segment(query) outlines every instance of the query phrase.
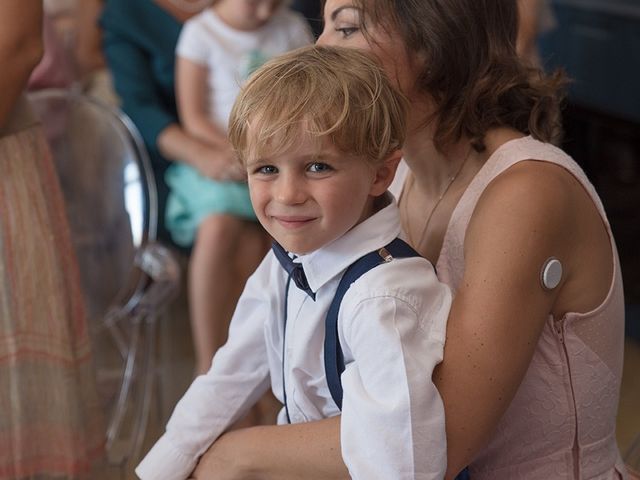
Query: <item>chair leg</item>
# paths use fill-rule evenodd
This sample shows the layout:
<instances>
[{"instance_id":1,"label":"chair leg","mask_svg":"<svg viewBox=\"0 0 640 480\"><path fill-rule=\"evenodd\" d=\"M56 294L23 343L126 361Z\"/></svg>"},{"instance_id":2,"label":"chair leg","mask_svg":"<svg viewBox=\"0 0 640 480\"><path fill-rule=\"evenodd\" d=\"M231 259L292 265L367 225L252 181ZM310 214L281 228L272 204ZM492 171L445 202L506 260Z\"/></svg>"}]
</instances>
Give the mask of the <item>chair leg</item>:
<instances>
[{"instance_id":1,"label":"chair leg","mask_svg":"<svg viewBox=\"0 0 640 480\"><path fill-rule=\"evenodd\" d=\"M151 403L155 384L156 368L156 347L157 315L154 312L145 318L144 325L145 329L144 336L144 346L141 373L141 377L142 389L136 415L137 425L135 426L131 452L134 459L140 458L144 440L146 436L149 419Z\"/></svg>"},{"instance_id":2,"label":"chair leg","mask_svg":"<svg viewBox=\"0 0 640 480\"><path fill-rule=\"evenodd\" d=\"M135 373L136 358L138 354L142 325L140 319L134 319L131 323L132 331L125 364L124 367L118 398L110 419L107 430L107 451L112 450L115 440L119 434L121 429L123 420L127 409L127 405Z\"/></svg>"}]
</instances>

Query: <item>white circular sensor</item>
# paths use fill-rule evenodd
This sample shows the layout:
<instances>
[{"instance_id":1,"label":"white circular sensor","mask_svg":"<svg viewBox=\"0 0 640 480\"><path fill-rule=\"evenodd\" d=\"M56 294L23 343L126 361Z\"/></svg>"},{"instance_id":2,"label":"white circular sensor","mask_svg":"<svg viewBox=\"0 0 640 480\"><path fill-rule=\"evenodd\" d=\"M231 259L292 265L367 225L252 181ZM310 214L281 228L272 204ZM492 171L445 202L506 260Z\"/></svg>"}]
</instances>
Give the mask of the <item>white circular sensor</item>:
<instances>
[{"instance_id":1,"label":"white circular sensor","mask_svg":"<svg viewBox=\"0 0 640 480\"><path fill-rule=\"evenodd\" d=\"M556 288L559 284L562 278L563 269L561 262L556 258L552 257L547 260L543 266L541 273L541 282L543 287L548 290L552 290Z\"/></svg>"}]
</instances>

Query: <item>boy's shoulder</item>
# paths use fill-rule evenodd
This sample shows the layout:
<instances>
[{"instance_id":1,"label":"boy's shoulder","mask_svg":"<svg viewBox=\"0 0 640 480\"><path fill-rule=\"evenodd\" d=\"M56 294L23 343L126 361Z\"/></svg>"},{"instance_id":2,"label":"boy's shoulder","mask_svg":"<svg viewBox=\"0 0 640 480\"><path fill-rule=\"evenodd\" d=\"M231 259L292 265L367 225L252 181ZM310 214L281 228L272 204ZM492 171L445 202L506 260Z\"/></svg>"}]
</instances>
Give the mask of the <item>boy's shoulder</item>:
<instances>
[{"instance_id":1,"label":"boy's shoulder","mask_svg":"<svg viewBox=\"0 0 640 480\"><path fill-rule=\"evenodd\" d=\"M430 261L420 255L415 257L395 258L385 262L363 274L353 285L359 288L381 288L390 291L408 289L419 289L423 287L433 280L437 280L434 268Z\"/></svg>"},{"instance_id":2,"label":"boy's shoulder","mask_svg":"<svg viewBox=\"0 0 640 480\"><path fill-rule=\"evenodd\" d=\"M352 284L345 294L341 304L338 323L348 330L349 326L378 317L386 322L395 322L402 318L409 318L420 326L420 330L437 341L444 342L447 320L452 298L451 291L448 286L437 279L434 267L428 260L422 257L411 257L407 258L395 258L368 271Z\"/></svg>"},{"instance_id":3,"label":"boy's shoulder","mask_svg":"<svg viewBox=\"0 0 640 480\"><path fill-rule=\"evenodd\" d=\"M354 306L363 301L380 298L394 299L409 304L417 311L423 310L435 297L446 295L449 290L447 286L438 280L432 263L423 257L410 257L408 258L395 258L391 261L385 262L365 273L353 283L345 296L345 302Z\"/></svg>"}]
</instances>

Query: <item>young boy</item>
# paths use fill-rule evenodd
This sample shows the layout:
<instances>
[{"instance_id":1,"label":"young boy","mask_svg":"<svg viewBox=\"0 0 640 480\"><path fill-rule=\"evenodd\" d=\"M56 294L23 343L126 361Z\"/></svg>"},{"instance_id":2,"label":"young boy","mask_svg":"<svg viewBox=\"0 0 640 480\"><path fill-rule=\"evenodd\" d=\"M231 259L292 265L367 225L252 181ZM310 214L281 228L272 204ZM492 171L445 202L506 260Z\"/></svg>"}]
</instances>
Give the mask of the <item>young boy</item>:
<instances>
[{"instance_id":1,"label":"young boy","mask_svg":"<svg viewBox=\"0 0 640 480\"><path fill-rule=\"evenodd\" d=\"M227 344L217 353L209 373L197 378L175 409L165 433L136 470L142 479L186 479L202 453L270 387L283 405L278 423L308 422L341 414L342 455L353 479L442 479L447 464L443 405L431 377L435 365L441 362L451 296L447 287L439 283L429 262L421 257L393 258L401 230L397 205L387 189L394 176L404 138L406 105L374 62L358 50L311 46L285 55L261 67L241 92L230 117L230 139L248 173L250 195L259 221L275 240L273 248L247 283L234 315ZM350 266L364 256L378 258L377 265L349 284ZM336 308L334 299L343 293L335 328L324 326Z\"/></svg>"}]
</instances>

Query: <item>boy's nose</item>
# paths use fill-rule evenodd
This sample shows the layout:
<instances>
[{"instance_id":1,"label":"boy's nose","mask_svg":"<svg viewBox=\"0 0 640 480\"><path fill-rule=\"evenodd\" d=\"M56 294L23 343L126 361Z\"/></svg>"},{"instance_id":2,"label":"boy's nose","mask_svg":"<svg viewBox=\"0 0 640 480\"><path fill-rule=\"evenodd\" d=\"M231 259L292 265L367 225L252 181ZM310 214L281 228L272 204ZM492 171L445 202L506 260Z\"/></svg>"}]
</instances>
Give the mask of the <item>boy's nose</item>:
<instances>
[{"instance_id":1,"label":"boy's nose","mask_svg":"<svg viewBox=\"0 0 640 480\"><path fill-rule=\"evenodd\" d=\"M280 203L287 205L294 205L303 203L306 199L306 194L304 190L304 187L298 178L293 175L281 175L276 184L277 193L276 191L276 197Z\"/></svg>"}]
</instances>

